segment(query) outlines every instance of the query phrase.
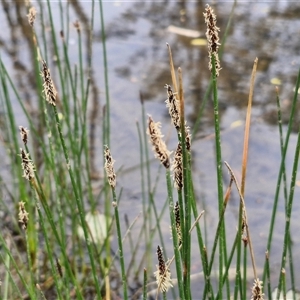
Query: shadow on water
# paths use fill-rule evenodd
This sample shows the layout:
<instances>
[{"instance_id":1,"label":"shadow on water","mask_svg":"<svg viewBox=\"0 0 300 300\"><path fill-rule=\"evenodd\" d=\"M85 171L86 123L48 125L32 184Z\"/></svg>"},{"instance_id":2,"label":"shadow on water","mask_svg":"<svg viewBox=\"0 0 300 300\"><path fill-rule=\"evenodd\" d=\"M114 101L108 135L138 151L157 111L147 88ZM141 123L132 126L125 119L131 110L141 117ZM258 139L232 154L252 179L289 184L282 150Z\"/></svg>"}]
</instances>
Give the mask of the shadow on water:
<instances>
[{"instance_id":1,"label":"shadow on water","mask_svg":"<svg viewBox=\"0 0 300 300\"><path fill-rule=\"evenodd\" d=\"M300 25L300 6L297 2L275 1L277 2L242 3L236 5L221 61L222 70L218 79L223 149L223 159L229 162L238 176L241 168L244 123L252 65L256 56L259 60L254 96L252 125L249 154L249 166L246 183L246 200L258 266L263 267L266 243L276 182L280 161L280 153L277 120L275 84L279 87L284 125L288 122L294 87L300 63L298 36ZM199 1L190 3L186 1L176 2L104 2L106 26L112 118L112 146L118 163L128 169L138 165L139 159L136 122L141 116L138 100L139 91L143 92L146 103L146 110L162 122L167 133L169 121L164 102L166 98L164 83L171 83L166 42L171 44L175 65L183 70L185 97L187 104L188 122L192 129L201 107L209 82L208 60L203 17L205 2ZM13 76L28 109L33 117L40 113L35 101L35 79L33 75L33 59L25 6L20 0L11 2L2 0L0 16L5 24L0 35L1 56ZM63 30L65 39L70 50L76 49L76 34L72 24L78 19L84 31L86 61L92 58L90 108L90 137L92 149L98 147L97 134L101 129L100 123L104 99L104 81L102 67L101 27L98 15L95 20L95 30L91 35L89 29L91 3L78 1L61 4L69 17L69 23L60 23L58 4L52 3L57 31ZM199 206L206 209L206 225L214 232L218 213L217 206L216 175L214 170L213 105L210 97L206 104L193 146L193 165ZM123 212L133 219L143 207L139 201L141 195L139 177L139 170L133 169L128 177L126 171L119 179L124 189ZM276 271L280 264L284 218L284 205L282 200L278 216L279 220L275 233L271 257L272 267ZM224 1L214 6L222 36L226 27L233 3ZM229 205L227 233L231 240L235 235L238 205L238 198L236 194ZM292 235L294 244L294 257L300 255L300 238L294 234L299 228L292 222ZM291 170L293 151L297 137L292 135L286 169ZM102 160L92 152L95 178L101 170ZM45 18L45 27L38 33L50 35L46 16L41 13L45 9L42 2L39 6L40 16ZM158 185L157 198L165 197L164 184ZM47 52L51 54L54 75L56 57L50 44ZM298 130L300 114L295 114L294 130ZM176 137L169 135L170 150L174 148ZM193 266L195 273L200 267L200 259L194 258L196 262ZM299 203L295 203L293 214L300 214ZM229 175L224 171L224 181L228 183ZM169 230L166 222L163 233L168 234ZM296 200L300 195L298 186L295 192ZM295 270L296 278L300 277L299 270ZM208 234L207 244L213 242ZM43 135L43 126L37 125ZM41 154L40 159L37 164L42 164ZM16 100L12 99L13 104L17 105Z\"/></svg>"}]
</instances>

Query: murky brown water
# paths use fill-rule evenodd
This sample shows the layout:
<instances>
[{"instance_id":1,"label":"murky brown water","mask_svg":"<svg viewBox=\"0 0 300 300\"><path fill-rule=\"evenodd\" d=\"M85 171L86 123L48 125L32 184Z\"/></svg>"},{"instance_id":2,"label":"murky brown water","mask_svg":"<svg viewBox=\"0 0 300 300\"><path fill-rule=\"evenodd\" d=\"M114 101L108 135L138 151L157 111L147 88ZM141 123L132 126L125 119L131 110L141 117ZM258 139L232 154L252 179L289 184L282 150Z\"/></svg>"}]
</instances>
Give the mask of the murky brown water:
<instances>
[{"instance_id":1,"label":"murky brown water","mask_svg":"<svg viewBox=\"0 0 300 300\"><path fill-rule=\"evenodd\" d=\"M290 105L300 62L299 30L300 26L300 6L297 2L273 1L274 2L244 3L236 5L221 61L222 69L218 80L221 117L223 157L233 168L238 177L241 169L244 124L251 71L255 56L259 59L255 90L245 199L247 204L257 264L262 267L280 159L279 138L277 126L276 99L274 81L279 86L284 122L288 121ZM139 100L139 90L144 93L146 111L157 121L162 121L165 136L171 129L165 105L166 94L163 85L171 82L166 41L171 45L176 67L181 67L183 72L187 115L189 125L193 128L209 82L207 50L205 45L195 45L195 39L205 39L205 26L202 13L206 2L123 2L104 2L111 104L111 148L118 167L130 168L139 164L139 149L136 121L142 121ZM213 233L207 236L209 246L214 233L218 214L214 150L212 102L209 98L193 144L193 164L195 184L200 210L205 204L206 221ZM17 15L26 16L26 12L21 4L12 3L3 1L0 16L4 23L0 35L1 57L14 75L25 101L31 101L32 87L28 82L32 67L26 36L26 18L22 19ZM131 221L142 209L139 169L120 176L119 183L124 189L120 210L128 214ZM58 4L52 3L58 30L69 28L70 34L68 42L71 50L74 46L74 62L77 53L76 34L71 24L77 19L83 24L90 18L91 3L73 1L70 5L70 24L60 24ZM101 92L93 96L103 107L105 101L101 38L98 5L96 5L93 53L94 85ZM271 256L271 266L275 271L280 265L284 218L284 202L281 196L278 219ZM294 257L299 257L300 251L299 224L296 219L300 211L300 192L297 186L293 211L292 232ZM233 2L222 2L214 6L222 38L232 8ZM236 231L238 199L236 194L230 203L227 214L228 224L227 233L232 241ZM286 163L290 175L297 134L293 134ZM162 179L158 185L156 197L158 208L165 198L165 185ZM193 272L201 271L200 261L196 254ZM174 150L176 138L172 133L169 137L169 148ZM179 28L190 29L192 37L177 33ZM152 165L154 179L158 165L155 161ZM299 127L299 112L296 116L295 129ZM96 163L99 171L102 165L101 158ZM224 168L224 181L230 179ZM164 232L169 235L167 219ZM296 268L296 279L300 277L299 268ZM277 274L273 280L277 284ZM67 4L61 3L66 10Z\"/></svg>"}]
</instances>

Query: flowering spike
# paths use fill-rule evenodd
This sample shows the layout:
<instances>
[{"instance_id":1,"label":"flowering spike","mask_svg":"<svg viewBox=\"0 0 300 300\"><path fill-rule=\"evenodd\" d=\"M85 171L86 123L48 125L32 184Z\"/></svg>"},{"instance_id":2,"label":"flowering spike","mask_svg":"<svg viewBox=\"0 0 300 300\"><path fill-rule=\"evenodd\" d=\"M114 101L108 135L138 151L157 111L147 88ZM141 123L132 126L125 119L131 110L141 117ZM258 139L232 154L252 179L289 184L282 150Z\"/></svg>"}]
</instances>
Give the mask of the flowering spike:
<instances>
[{"instance_id":1,"label":"flowering spike","mask_svg":"<svg viewBox=\"0 0 300 300\"><path fill-rule=\"evenodd\" d=\"M166 268L166 265L164 261L162 253L163 253L161 248L159 247L161 246L157 246L157 251L158 263L160 264L156 265L158 271L154 272L155 279L156 277L156 282L158 286L158 289L163 293L167 292L170 287L173 287L172 283L170 270Z\"/></svg>"},{"instance_id":2,"label":"flowering spike","mask_svg":"<svg viewBox=\"0 0 300 300\"><path fill-rule=\"evenodd\" d=\"M23 127L24 126L19 126L20 134L23 142L25 146L26 145L28 140L28 134L29 130L28 129Z\"/></svg>"},{"instance_id":3,"label":"flowering spike","mask_svg":"<svg viewBox=\"0 0 300 300\"><path fill-rule=\"evenodd\" d=\"M178 245L179 247L182 243L181 225L180 213L180 209L178 201L175 204L174 208L175 220L176 231L178 240Z\"/></svg>"},{"instance_id":4,"label":"flowering spike","mask_svg":"<svg viewBox=\"0 0 300 300\"><path fill-rule=\"evenodd\" d=\"M252 289L252 293L251 300L263 300L264 298L264 293L262 293L263 287L262 288L263 282L258 279L260 278L256 278L255 280L254 278L254 283Z\"/></svg>"},{"instance_id":5,"label":"flowering spike","mask_svg":"<svg viewBox=\"0 0 300 300\"><path fill-rule=\"evenodd\" d=\"M19 214L18 212L19 223L23 224L22 225L23 230L24 230L28 227L27 226L29 219L29 213L26 211L25 206L25 202L21 201L20 203L19 201Z\"/></svg>"},{"instance_id":6,"label":"flowering spike","mask_svg":"<svg viewBox=\"0 0 300 300\"><path fill-rule=\"evenodd\" d=\"M205 13L203 13L207 27L206 35L208 42L209 64L209 70L212 71L212 57L213 55L215 60L216 76L219 76L219 71L221 70L220 63L218 55L219 43L219 38L218 33L220 30L216 25L216 16L212 8L207 4L206 8L205 9Z\"/></svg>"},{"instance_id":7,"label":"flowering spike","mask_svg":"<svg viewBox=\"0 0 300 300\"><path fill-rule=\"evenodd\" d=\"M45 61L43 59L42 63L43 67L42 68L41 76L43 77L43 81L44 81L43 85L44 91L43 89L46 99L46 101L50 104L54 106L56 106L56 100L57 92L55 88L50 74L50 70L49 70Z\"/></svg>"},{"instance_id":8,"label":"flowering spike","mask_svg":"<svg viewBox=\"0 0 300 300\"><path fill-rule=\"evenodd\" d=\"M21 154L20 155L22 159L22 161L21 165L24 172L23 173L23 177L30 181L34 178L34 173L35 169L34 165L32 161L29 157L29 153L26 153L25 150L21 149Z\"/></svg>"},{"instance_id":9,"label":"flowering spike","mask_svg":"<svg viewBox=\"0 0 300 300\"><path fill-rule=\"evenodd\" d=\"M155 154L155 157L159 159L164 166L168 169L170 166L169 157L170 153L167 149L165 142L162 139L163 135L161 133L160 129L161 125L159 122L155 123L151 117L152 116L149 116L148 121L148 128L147 133L150 137L150 141L153 147L153 150Z\"/></svg>"},{"instance_id":10,"label":"flowering spike","mask_svg":"<svg viewBox=\"0 0 300 300\"><path fill-rule=\"evenodd\" d=\"M174 185L177 190L181 190L183 187L183 174L182 155L182 148L181 143L178 143L178 145L174 155L172 167L173 173Z\"/></svg>"},{"instance_id":11,"label":"flowering spike","mask_svg":"<svg viewBox=\"0 0 300 300\"><path fill-rule=\"evenodd\" d=\"M170 85L166 84L165 87L167 90L168 99L165 101L166 105L166 106L169 110L169 113L173 123L177 131L181 130L180 129L180 106L179 102L174 95L172 89Z\"/></svg>"},{"instance_id":12,"label":"flowering spike","mask_svg":"<svg viewBox=\"0 0 300 300\"><path fill-rule=\"evenodd\" d=\"M27 16L28 17L28 21L31 27L32 26L33 26L35 21L36 15L36 11L35 7L31 7L29 10L29 12Z\"/></svg>"},{"instance_id":13,"label":"flowering spike","mask_svg":"<svg viewBox=\"0 0 300 300\"><path fill-rule=\"evenodd\" d=\"M108 179L109 185L113 188L115 188L116 184L116 176L113 165L115 161L113 159L110 152L109 148L106 146L105 145L104 150L105 163L104 167L106 171Z\"/></svg>"}]
</instances>

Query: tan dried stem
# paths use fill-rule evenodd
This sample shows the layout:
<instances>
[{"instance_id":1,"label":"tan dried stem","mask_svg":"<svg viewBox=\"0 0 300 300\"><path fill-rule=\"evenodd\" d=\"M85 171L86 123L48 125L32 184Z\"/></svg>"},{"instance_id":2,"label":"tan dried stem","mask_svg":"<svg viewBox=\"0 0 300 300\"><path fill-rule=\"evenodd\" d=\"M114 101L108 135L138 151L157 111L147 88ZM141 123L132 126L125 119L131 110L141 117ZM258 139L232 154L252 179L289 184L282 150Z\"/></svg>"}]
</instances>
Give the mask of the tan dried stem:
<instances>
[{"instance_id":1,"label":"tan dried stem","mask_svg":"<svg viewBox=\"0 0 300 300\"><path fill-rule=\"evenodd\" d=\"M245 183L247 166L248 152L249 145L250 127L251 116L252 104L253 97L254 85L256 74L258 60L257 57L254 61L250 84L250 88L248 102L245 127L244 138L243 156L242 161L242 167L241 188L241 193L244 197L245 187Z\"/></svg>"},{"instance_id":2,"label":"tan dried stem","mask_svg":"<svg viewBox=\"0 0 300 300\"><path fill-rule=\"evenodd\" d=\"M237 190L238 191L241 203L244 210L244 225L246 229L247 235L247 240L249 244L249 247L252 264L254 276L254 278L258 278L257 275L255 260L252 242L251 240L249 228L248 223L248 221L246 209L244 198L242 194L238 183L233 171L227 162L226 161L224 162L229 171L230 174L236 186Z\"/></svg>"},{"instance_id":3,"label":"tan dried stem","mask_svg":"<svg viewBox=\"0 0 300 300\"><path fill-rule=\"evenodd\" d=\"M176 77L174 65L173 61L171 48L169 44L167 43L168 52L169 54L170 69L172 81L172 83L176 94L178 91L178 87Z\"/></svg>"}]
</instances>

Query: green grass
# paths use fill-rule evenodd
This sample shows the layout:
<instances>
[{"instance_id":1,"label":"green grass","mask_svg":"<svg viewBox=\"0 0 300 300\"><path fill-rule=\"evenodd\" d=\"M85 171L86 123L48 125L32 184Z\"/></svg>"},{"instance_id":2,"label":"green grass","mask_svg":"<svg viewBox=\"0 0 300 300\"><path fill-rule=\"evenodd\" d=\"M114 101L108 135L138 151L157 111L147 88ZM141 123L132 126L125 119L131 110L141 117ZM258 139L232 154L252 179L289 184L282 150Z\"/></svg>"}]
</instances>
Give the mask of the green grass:
<instances>
[{"instance_id":1,"label":"green grass","mask_svg":"<svg viewBox=\"0 0 300 300\"><path fill-rule=\"evenodd\" d=\"M126 221L126 228L122 228L123 205L122 188L117 181L122 169L113 169L113 157L121 165L114 150L115 141L111 130L109 84L103 4L99 0L103 62L105 98L101 137L95 137L93 126L96 121L96 102L91 101L94 86L91 68L93 61L92 32L94 25L95 2L91 6L91 17L87 33L78 22L73 30L77 33L78 46L75 64L66 40L70 33L68 27L69 13L68 6L59 5L61 27L66 29L58 35L54 27L52 7L47 0L47 6L38 17L33 27L28 28L33 61L34 105L25 104L0 51L0 103L5 126L1 136L9 166L9 174L1 178L1 186L8 197L1 196L0 205L8 217L1 226L0 237L0 262L2 267L0 273L0 299L115 299L118 295L123 299L149 298L147 293L166 299L195 299L192 281L195 275L192 267L196 256L203 267L197 283L202 289L202 299L249 299L253 280L262 280L264 292L271 299L271 290L278 286L277 300L281 290L286 291L288 282L296 289L292 241L290 229L300 147L300 129L295 150L292 173L288 174L285 164L289 142L296 111L297 93L300 83L300 70L298 75L289 123L285 133L281 123L281 112L279 94L273 96L278 108L278 127L280 134L281 161L277 185L274 189L274 202L266 250L271 252L279 198L283 189L286 219L280 267L277 271L278 284L270 285L270 256L266 255L263 277L258 279L254 254L255 236L251 236L247 211L247 195L244 195L248 157L250 124L252 101L255 84L256 60L251 79L245 132L241 183L238 182L229 162L225 164L222 158L222 138L220 127L218 88L218 64L217 51L211 54L211 80L207 87L206 99L212 94L215 133L216 187L219 198L209 201L219 212L215 231L206 226L202 219L203 214L196 200L195 185L193 170L193 138L199 124L206 101L199 111L199 117L190 135L186 124L184 88L183 84L184 70L175 70L170 45L165 49L169 54L171 86L167 91L169 106L172 100L173 110L180 111L172 133L178 140L178 149L168 149L159 132L165 133L165 124L151 126L152 117L147 117L142 92L140 96L142 120L137 121L137 139L139 143L139 168L141 185L142 226L135 228L136 222ZM233 188L239 197L239 216L231 239L227 236L226 210ZM35 167L34 176L26 179L21 166L20 147L28 154ZM19 118L12 99L16 102L29 132L27 145L19 136ZM18 209L22 200L30 217L24 230L19 222ZM97 175L95 164L95 155L100 156L103 163L101 173L107 172L106 177ZM84 61L83 40L88 34L90 58ZM157 185L162 181L166 191L167 199L158 199ZM47 80L48 85L53 79L57 97L51 84L45 94L45 73L49 67L51 76ZM224 185L222 168L228 168L229 185ZM172 241L165 235L163 225L167 222L170 227ZM156 240L164 250L157 263ZM99 192L94 191L94 178L102 183ZM231 22L231 14L222 43L223 48ZM161 282L157 285L152 272L157 271ZM213 241L213 245L205 245L206 234ZM102 149L95 149L95 138L99 139ZM252 276L247 278L247 267L252 269ZM157 159L153 160L149 139ZM179 214L175 214L175 202L179 204ZM151 174L153 164L157 166L157 173ZM172 178L175 164L179 173ZM47 20L49 20L50 32L45 31ZM111 240L112 236L117 236L117 246ZM232 269L235 275L233 280L228 278ZM54 53L56 58L55 65L50 58ZM169 287L169 269L173 287ZM175 150L177 154L177 166L174 162ZM157 206L158 201L162 203L160 212ZM55 103L49 104L49 95ZM132 236L132 228L138 233ZM106 155L110 149L112 156Z\"/></svg>"}]
</instances>

